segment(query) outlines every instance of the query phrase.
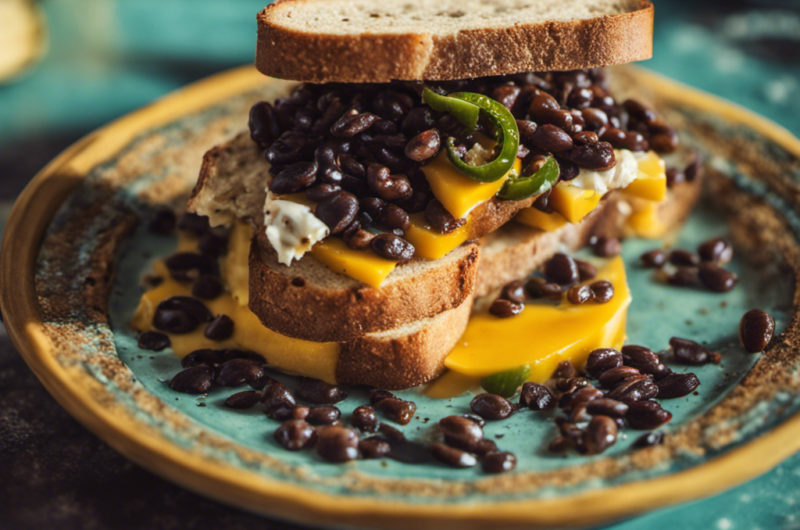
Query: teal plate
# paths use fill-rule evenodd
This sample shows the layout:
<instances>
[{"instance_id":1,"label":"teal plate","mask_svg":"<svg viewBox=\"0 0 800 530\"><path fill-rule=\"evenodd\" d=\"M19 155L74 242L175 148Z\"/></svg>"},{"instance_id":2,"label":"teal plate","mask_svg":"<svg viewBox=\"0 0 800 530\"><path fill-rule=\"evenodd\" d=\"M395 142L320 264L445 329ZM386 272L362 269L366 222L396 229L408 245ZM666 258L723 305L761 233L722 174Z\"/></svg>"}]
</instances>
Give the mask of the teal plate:
<instances>
[{"instance_id":1,"label":"teal plate","mask_svg":"<svg viewBox=\"0 0 800 530\"><path fill-rule=\"evenodd\" d=\"M312 452L286 452L271 439L277 424L258 411L231 411L221 405L234 390L217 389L199 398L173 392L166 383L180 368L179 359L168 351L155 353L139 349L128 323L143 292L139 280L156 258L172 252L176 239L152 236L145 226L155 204L180 205L195 180L204 150L240 131L251 102L272 96L283 82L265 82L250 69L237 70L191 86L84 139L47 167L22 195L8 222L2 250L2 307L9 333L35 372L64 407L121 452L150 469L189 488L230 503L296 521L340 527L419 528L520 528L582 526L613 520L661 506L713 494L765 471L800 447L800 389L795 282L799 259L797 205L799 142L783 130L737 108L637 69L618 69L617 78L648 90L652 100L710 160L706 198L671 244L690 249L709 237L727 236L737 243L737 256L730 266L742 278L735 290L725 294L669 287L655 280L653 272L638 265L638 256L663 242L627 239L623 253L633 298L628 319L628 342L663 350L672 335L699 341L724 354L722 364L692 368L702 382L696 394L668 402L675 418L664 428L665 444L644 450L631 447L639 433L631 430L603 456L553 455L545 448L556 432L549 414L521 414L486 426L486 435L519 457L515 472L488 477L477 468L458 470L434 463L404 464L390 460L359 461L340 466L323 462ZM470 395L437 401L411 390L399 394L418 403L417 417L402 430L411 440L426 441L436 438L436 419L469 410ZM749 355L738 345L737 328L741 314L756 306L773 314L780 335L763 355ZM365 390L354 389L340 407L345 414L368 400Z\"/></svg>"}]
</instances>

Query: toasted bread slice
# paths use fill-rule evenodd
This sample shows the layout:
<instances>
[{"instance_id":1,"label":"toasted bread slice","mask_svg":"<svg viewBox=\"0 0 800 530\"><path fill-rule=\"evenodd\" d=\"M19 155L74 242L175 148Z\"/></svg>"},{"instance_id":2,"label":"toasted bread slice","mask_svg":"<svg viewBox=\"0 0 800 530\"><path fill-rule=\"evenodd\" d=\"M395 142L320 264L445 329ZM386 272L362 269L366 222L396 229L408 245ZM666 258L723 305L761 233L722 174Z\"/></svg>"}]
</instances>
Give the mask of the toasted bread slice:
<instances>
[{"instance_id":1,"label":"toasted bread slice","mask_svg":"<svg viewBox=\"0 0 800 530\"><path fill-rule=\"evenodd\" d=\"M277 0L258 15L258 39L255 65L262 72L273 77L315 82L386 82L392 80L449 80L532 71L570 70L618 64L651 58L654 6L647 0L564 0L557 2L542 0L420 0L413 3L407 0Z\"/></svg>"}]
</instances>

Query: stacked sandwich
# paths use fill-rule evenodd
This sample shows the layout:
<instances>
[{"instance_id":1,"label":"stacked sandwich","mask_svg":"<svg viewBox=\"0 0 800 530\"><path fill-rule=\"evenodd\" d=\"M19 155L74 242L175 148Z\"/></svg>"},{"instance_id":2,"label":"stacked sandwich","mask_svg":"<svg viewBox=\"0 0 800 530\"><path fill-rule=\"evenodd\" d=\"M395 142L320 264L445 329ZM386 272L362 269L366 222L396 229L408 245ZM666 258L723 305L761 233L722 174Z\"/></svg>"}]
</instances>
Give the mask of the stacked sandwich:
<instances>
[{"instance_id":1,"label":"stacked sandwich","mask_svg":"<svg viewBox=\"0 0 800 530\"><path fill-rule=\"evenodd\" d=\"M619 253L618 238L629 235L658 236L685 218L697 195L697 182L667 182L663 155L679 151L677 135L654 111L635 99L617 99L610 91L604 66L645 59L651 56L653 6L644 0L469 1L278 0L260 13L256 65L264 74L297 82L269 81L277 96L252 107L248 130L208 152L188 209L233 232L221 268L227 291L238 306L233 343L261 353L274 367L339 383L399 389L426 383L443 373L447 356L459 342L476 308L487 308L507 283L527 277L557 253L591 244L600 256ZM490 323L513 319L527 307L505 294L506 304L491 304ZM495 357L504 356L503 331L497 332Z\"/></svg>"}]
</instances>

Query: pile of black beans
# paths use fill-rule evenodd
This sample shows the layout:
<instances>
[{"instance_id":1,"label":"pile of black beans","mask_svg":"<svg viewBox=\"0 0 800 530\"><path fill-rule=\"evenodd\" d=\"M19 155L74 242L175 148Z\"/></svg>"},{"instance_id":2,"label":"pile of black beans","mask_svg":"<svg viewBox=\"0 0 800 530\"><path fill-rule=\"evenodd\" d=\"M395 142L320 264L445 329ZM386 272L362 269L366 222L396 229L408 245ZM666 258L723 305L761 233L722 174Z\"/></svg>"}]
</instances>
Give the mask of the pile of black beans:
<instances>
[{"instance_id":1,"label":"pile of black beans","mask_svg":"<svg viewBox=\"0 0 800 530\"><path fill-rule=\"evenodd\" d=\"M589 303L608 303L614 297L614 286L607 280L598 280L590 284L574 285L580 282L584 282L594 279L597 275L597 268L588 261L579 260L562 253L557 253L546 262L543 269L544 277L533 276L523 281L517 280L510 282L503 287L498 297L489 308L490 313L502 318L512 317L524 311L524 300L539 299L561 300L563 289L567 289L567 298L570 303L578 305Z\"/></svg>"},{"instance_id":2,"label":"pile of black beans","mask_svg":"<svg viewBox=\"0 0 800 530\"><path fill-rule=\"evenodd\" d=\"M732 290L738 282L739 276L723 267L733 258L733 248L730 242L722 238L714 238L704 242L698 246L696 253L685 249L675 249L668 253L661 249L654 249L643 254L640 258L644 267L661 269L668 264L672 268L672 272L662 271L664 279L671 285L682 287L704 287L713 292L723 293Z\"/></svg>"},{"instance_id":3,"label":"pile of black beans","mask_svg":"<svg viewBox=\"0 0 800 530\"><path fill-rule=\"evenodd\" d=\"M410 226L409 214L423 212L427 221L437 232L448 233L464 223L464 219L454 219L434 196L420 168L437 156L447 137L455 137L457 148L465 154L477 141L451 116L433 110L421 101L422 83L396 82L384 84L300 84L291 95L274 103L260 102L251 108L249 123L251 137L263 150L274 177L269 188L276 194L302 193L317 204L315 214L352 249L365 250L369 248L387 259L402 261L412 258L416 249L403 237ZM562 181L576 178L580 167L594 170L609 169L616 164L614 149L673 151L678 142L676 133L650 109L633 99L618 103L608 91L603 70L498 76L462 81L428 84L431 88L445 94L460 91L483 93L509 108L517 120L522 140L518 154L523 160L523 174L533 174L548 156L554 155L560 164ZM548 210L546 196L536 206ZM481 122L477 130L486 132L487 124Z\"/></svg>"}]
</instances>

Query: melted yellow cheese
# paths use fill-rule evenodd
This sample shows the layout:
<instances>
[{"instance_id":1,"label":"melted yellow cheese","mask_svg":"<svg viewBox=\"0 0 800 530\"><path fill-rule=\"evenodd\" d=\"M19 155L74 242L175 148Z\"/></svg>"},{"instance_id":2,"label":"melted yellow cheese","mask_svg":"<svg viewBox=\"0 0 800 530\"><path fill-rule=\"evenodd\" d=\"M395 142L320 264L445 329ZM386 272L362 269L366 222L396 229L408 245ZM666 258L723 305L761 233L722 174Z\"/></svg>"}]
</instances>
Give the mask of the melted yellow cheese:
<instances>
[{"instance_id":1,"label":"melted yellow cheese","mask_svg":"<svg viewBox=\"0 0 800 530\"><path fill-rule=\"evenodd\" d=\"M602 194L593 190L588 190L569 185L559 184L552 189L550 197L550 205L569 222L574 224L579 222L587 215L595 209L602 198Z\"/></svg>"},{"instance_id":2,"label":"melted yellow cheese","mask_svg":"<svg viewBox=\"0 0 800 530\"><path fill-rule=\"evenodd\" d=\"M631 231L634 235L645 238L654 239L661 238L667 231L670 226L660 218L659 211L659 203L651 201L642 201L632 204L634 211L627 220L626 224L626 228Z\"/></svg>"},{"instance_id":3,"label":"melted yellow cheese","mask_svg":"<svg viewBox=\"0 0 800 530\"><path fill-rule=\"evenodd\" d=\"M436 259L441 258L460 245L467 239L469 232L469 217L466 224L447 234L442 234L431 228L424 217L424 213L420 213L410 214L411 222L411 227L405 232L405 238L415 246L417 256L430 259Z\"/></svg>"},{"instance_id":4,"label":"melted yellow cheese","mask_svg":"<svg viewBox=\"0 0 800 530\"><path fill-rule=\"evenodd\" d=\"M624 263L620 257L616 257L598 271L597 279L606 279L614 285L616 295L606 304L590 303L578 306L571 304L565 299L557 305L528 304L520 315L503 319L484 312L473 315L464 334L446 359L445 364L448 369L466 377L450 376L462 387L470 377L476 383L485 376L526 365L531 365L530 380L540 382L548 379L559 362L567 360L579 368L592 350L602 347L620 348L625 338L625 324L631 297L627 284Z\"/></svg>"},{"instance_id":5,"label":"melted yellow cheese","mask_svg":"<svg viewBox=\"0 0 800 530\"><path fill-rule=\"evenodd\" d=\"M246 307L249 302L249 256L253 231L251 226L241 221L237 221L230 234L228 245L228 252L220 262L220 271L234 300Z\"/></svg>"},{"instance_id":6,"label":"melted yellow cheese","mask_svg":"<svg viewBox=\"0 0 800 530\"><path fill-rule=\"evenodd\" d=\"M559 213L555 212L548 214L536 208L526 208L520 211L515 218L516 221L526 225L546 231L554 231L569 223L565 217Z\"/></svg>"},{"instance_id":7,"label":"melted yellow cheese","mask_svg":"<svg viewBox=\"0 0 800 530\"><path fill-rule=\"evenodd\" d=\"M396 266L397 262L382 258L370 250L362 251L350 249L341 238L330 237L314 245L311 250L312 256L335 272L341 273L363 282L377 289Z\"/></svg>"},{"instance_id":8,"label":"melted yellow cheese","mask_svg":"<svg viewBox=\"0 0 800 530\"><path fill-rule=\"evenodd\" d=\"M217 298L204 303L214 315L225 314L235 322L232 338L222 341L214 341L205 337L203 333L207 324L203 324L189 334L169 334L172 350L181 358L198 349L210 348L214 349L231 348L250 350L263 355L271 365L285 372L316 378L334 384L340 346L334 342L319 343L287 337L265 327L246 305L237 302L228 291ZM159 261L154 264L153 272L164 278L164 282L143 294L131 322L131 327L139 331L153 330L152 322L156 307L162 301L172 296L191 296L190 284L179 283L170 277L163 262ZM182 239L178 249L188 251L196 249L193 240ZM233 245L230 249L227 260L236 253L242 252L235 242L237 229L233 231ZM246 263L249 243L244 254ZM227 276L224 283L231 285ZM231 270L224 266L222 271ZM244 285L248 284L245 276Z\"/></svg>"},{"instance_id":9,"label":"melted yellow cheese","mask_svg":"<svg viewBox=\"0 0 800 530\"><path fill-rule=\"evenodd\" d=\"M513 168L504 176L495 182L485 183L478 182L466 176L457 170L449 161L444 148L434 160L421 168L424 173L434 195L453 216L458 219L463 218L477 206L495 196L499 191L507 179L510 173L515 171L518 175L521 170L521 161L516 159Z\"/></svg>"},{"instance_id":10,"label":"melted yellow cheese","mask_svg":"<svg viewBox=\"0 0 800 530\"><path fill-rule=\"evenodd\" d=\"M639 174L636 180L630 183L624 190L625 194L643 199L660 202L666 199L667 189L667 185L665 163L656 153L649 151L646 155L638 160L638 164Z\"/></svg>"}]
</instances>

